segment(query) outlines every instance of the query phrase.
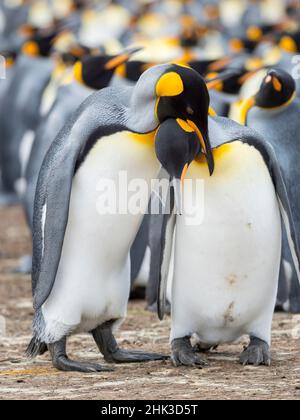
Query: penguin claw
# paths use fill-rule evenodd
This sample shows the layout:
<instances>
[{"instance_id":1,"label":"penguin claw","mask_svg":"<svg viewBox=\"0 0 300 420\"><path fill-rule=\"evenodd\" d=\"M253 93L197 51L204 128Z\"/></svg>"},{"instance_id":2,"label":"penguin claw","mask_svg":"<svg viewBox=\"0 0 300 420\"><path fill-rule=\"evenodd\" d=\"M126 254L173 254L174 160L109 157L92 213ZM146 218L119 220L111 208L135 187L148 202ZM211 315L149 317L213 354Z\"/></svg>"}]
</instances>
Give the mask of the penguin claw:
<instances>
[{"instance_id":1,"label":"penguin claw","mask_svg":"<svg viewBox=\"0 0 300 420\"><path fill-rule=\"evenodd\" d=\"M172 355L171 359L174 366L177 367L181 366L202 368L209 366L208 362L197 353L195 351L190 343L190 339L186 337L181 339L174 340L172 344Z\"/></svg>"},{"instance_id":2,"label":"penguin claw","mask_svg":"<svg viewBox=\"0 0 300 420\"><path fill-rule=\"evenodd\" d=\"M104 366L102 366L98 364L82 362L76 362L71 360L66 357L60 357L55 360L53 364L56 369L66 372L94 373L107 372L112 372L113 370L112 368Z\"/></svg>"},{"instance_id":3,"label":"penguin claw","mask_svg":"<svg viewBox=\"0 0 300 420\"><path fill-rule=\"evenodd\" d=\"M110 358L105 360L110 363L134 363L147 362L165 360L169 359L169 357L165 355L156 353L147 353L136 351L128 351L119 349L108 357Z\"/></svg>"},{"instance_id":4,"label":"penguin claw","mask_svg":"<svg viewBox=\"0 0 300 420\"><path fill-rule=\"evenodd\" d=\"M244 350L240 357L240 363L244 366L251 365L257 367L262 365L269 366L271 365L271 357L270 350L268 344L261 340L256 338L251 340L249 347Z\"/></svg>"},{"instance_id":5,"label":"penguin claw","mask_svg":"<svg viewBox=\"0 0 300 420\"><path fill-rule=\"evenodd\" d=\"M206 360L205 360L198 355L194 353L184 352L180 352L176 354L172 353L172 362L175 367L185 366L188 367L194 367L202 369L203 367L207 367L209 366Z\"/></svg>"}]
</instances>

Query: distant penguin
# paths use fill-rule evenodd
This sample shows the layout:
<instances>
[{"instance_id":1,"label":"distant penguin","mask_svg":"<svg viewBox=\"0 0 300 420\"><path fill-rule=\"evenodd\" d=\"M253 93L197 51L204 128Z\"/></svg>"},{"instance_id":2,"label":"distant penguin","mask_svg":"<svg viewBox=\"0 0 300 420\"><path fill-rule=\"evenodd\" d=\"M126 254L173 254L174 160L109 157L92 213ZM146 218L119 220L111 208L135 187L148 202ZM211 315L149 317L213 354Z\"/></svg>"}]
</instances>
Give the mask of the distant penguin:
<instances>
[{"instance_id":1,"label":"distant penguin","mask_svg":"<svg viewBox=\"0 0 300 420\"><path fill-rule=\"evenodd\" d=\"M130 250L143 218L143 214L131 214L130 209L124 214L119 212L106 214L99 204L100 181L109 179L114 182L118 192L119 171L126 171L128 181L143 178L148 186L148 192L143 199L145 213L148 205L152 181L158 174L160 167L155 151L155 131L169 118L179 119L185 124L197 131L197 147L205 153L210 173L212 174L214 166L207 133L207 90L203 79L193 70L175 65L163 65L152 68L145 73L134 88L104 89L88 98L57 137L46 156L40 173L36 194L33 229L33 290L35 314L34 319L34 337L28 348L28 355L34 356L45 351L46 345L51 353L53 364L57 369L86 372L104 370L100 365L81 363L68 359L66 352L66 338L71 334L82 332L91 332L100 350L108 362L135 362L161 359L165 356L133 352L127 352L120 350L112 333L125 317L130 286ZM172 133L167 133L170 137L172 146ZM199 91L202 99L199 103Z\"/></svg>"},{"instance_id":2,"label":"distant penguin","mask_svg":"<svg viewBox=\"0 0 300 420\"><path fill-rule=\"evenodd\" d=\"M300 203L299 198L300 190L296 181L300 176L299 160L300 156L300 148L298 142L300 127L299 115L300 111L300 100L296 95L296 85L294 79L287 73L280 69L274 69L269 71L262 83L258 93L244 102L242 109L241 122L254 129L263 135L265 139L271 143L274 148L284 176L290 200L298 238L300 238ZM292 284L289 287L290 279L284 280L286 269L285 271L283 266L281 278L281 293L284 289L289 298L286 302L282 302L283 299L279 295L279 302L283 303L283 308L287 311L296 313L300 312L300 288L295 271L292 271ZM285 245L283 251L283 259L289 263L292 270L292 262L290 252L285 241ZM287 265L284 261L282 265Z\"/></svg>"},{"instance_id":3,"label":"distant penguin","mask_svg":"<svg viewBox=\"0 0 300 420\"><path fill-rule=\"evenodd\" d=\"M51 39L47 34L47 39L38 37L33 41L28 41L24 46L25 53L19 56L15 65L13 74L6 92L4 111L0 116L0 129L1 133L0 144L0 163L3 188L3 192L9 196L13 194L20 193L23 189L21 180L34 136L34 131L39 121L39 111L41 98L44 88L49 80L53 67L52 61L46 57L38 55L41 52L45 53L50 50ZM11 118L7 117L10 114Z\"/></svg>"},{"instance_id":4,"label":"distant penguin","mask_svg":"<svg viewBox=\"0 0 300 420\"><path fill-rule=\"evenodd\" d=\"M13 51L6 51L0 53L3 58L1 64L2 68L1 70L2 74L0 76L0 103L1 109L5 109L6 95L7 91L9 88L11 80L13 76L15 66L15 62L17 55L17 53ZM19 201L14 192L10 193L4 192L3 189L1 171L1 164L0 166L0 207L4 206L8 206L16 204ZM1 133L0 136L1 139Z\"/></svg>"},{"instance_id":5,"label":"distant penguin","mask_svg":"<svg viewBox=\"0 0 300 420\"><path fill-rule=\"evenodd\" d=\"M300 31L297 32L284 32L277 36L277 45L272 48L265 56L265 63L270 67L274 67L279 68L287 72L295 77L297 96L300 96L300 91L299 62L298 57L300 53Z\"/></svg>"},{"instance_id":6,"label":"distant penguin","mask_svg":"<svg viewBox=\"0 0 300 420\"><path fill-rule=\"evenodd\" d=\"M161 319L165 312L165 301L173 234L176 225L174 277L172 291L172 359L175 366L207 366L206 359L193 349L190 339L194 334L201 348L210 349L220 344L233 342L245 335L250 336L250 344L239 357L242 365L271 365L270 349L272 320L276 299L281 252L282 230L280 213L284 220L296 269L300 280L300 256L290 199L274 149L265 139L250 129L239 125L227 119L216 117L209 120L209 136L213 149L215 164L214 174L209 178L204 162L200 156L190 166L185 156L187 145L193 140L193 132L171 121L160 129L157 135L158 143L160 135L165 138L164 130L172 130L177 141L171 154L164 149L157 155L175 183L175 190L184 191L180 216L170 216L168 212L163 218L163 236L161 252L159 315ZM197 189L196 182L205 182ZM181 130L186 131L185 140ZM192 182L188 188L187 180Z\"/></svg>"}]
</instances>

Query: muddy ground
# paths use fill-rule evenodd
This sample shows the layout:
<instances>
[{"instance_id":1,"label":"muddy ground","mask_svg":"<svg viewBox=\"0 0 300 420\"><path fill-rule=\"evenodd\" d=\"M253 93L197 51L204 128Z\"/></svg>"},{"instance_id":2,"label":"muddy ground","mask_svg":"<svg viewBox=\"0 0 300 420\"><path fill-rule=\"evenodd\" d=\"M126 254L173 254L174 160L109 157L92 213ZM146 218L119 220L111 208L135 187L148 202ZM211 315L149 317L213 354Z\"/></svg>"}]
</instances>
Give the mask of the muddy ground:
<instances>
[{"instance_id":1,"label":"muddy ground","mask_svg":"<svg viewBox=\"0 0 300 420\"><path fill-rule=\"evenodd\" d=\"M47 399L67 400L82 399L100 400L109 399L161 399L165 400L184 399L300 399L300 340L295 338L297 318L289 315L276 314L274 322L273 335L273 364L271 368L242 368L237 362L239 353L246 343L245 339L234 345L222 347L208 356L210 367L202 370L194 369L174 369L169 362L116 366L114 373L88 374L68 374L59 372L52 368L47 354L33 362L24 359L24 351L29 340L32 314L30 282L30 277L12 273L20 256L30 252L29 236L21 210L17 207L7 210L0 210L0 395L0 399L20 399L24 400ZM155 316L144 311L144 302L134 302L130 304L128 318L117 337L122 347L168 352L169 320L160 323ZM69 343L69 355L74 358L98 362L100 357L91 338L85 335L72 338Z\"/></svg>"}]
</instances>

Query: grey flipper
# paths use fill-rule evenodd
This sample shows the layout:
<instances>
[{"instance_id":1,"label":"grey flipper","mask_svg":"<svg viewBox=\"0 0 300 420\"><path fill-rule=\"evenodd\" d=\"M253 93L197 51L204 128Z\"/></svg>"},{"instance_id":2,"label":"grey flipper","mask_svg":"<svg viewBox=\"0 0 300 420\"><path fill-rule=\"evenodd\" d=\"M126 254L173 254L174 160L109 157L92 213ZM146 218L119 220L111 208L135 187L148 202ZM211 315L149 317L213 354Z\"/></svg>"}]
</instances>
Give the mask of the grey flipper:
<instances>
[{"instance_id":1,"label":"grey flipper","mask_svg":"<svg viewBox=\"0 0 300 420\"><path fill-rule=\"evenodd\" d=\"M213 147L218 147L224 144L239 140L256 148L261 154L268 168L274 184L279 203L281 213L288 239L289 245L298 279L300 283L300 257L298 239L289 197L284 178L275 152L273 146L262 137L255 131L247 127L242 126L228 119L218 117L214 118L210 118L209 125L209 130L211 141Z\"/></svg>"},{"instance_id":2,"label":"grey flipper","mask_svg":"<svg viewBox=\"0 0 300 420\"><path fill-rule=\"evenodd\" d=\"M39 310L49 296L54 284L61 256L66 227L68 222L69 204L73 177L76 170L84 160L90 150L98 139L127 129L124 114L124 110L120 104L120 96L123 98L132 92L116 90L108 88L94 94L86 100L62 130L49 149L41 170L37 186L33 225L33 266L32 281L35 309Z\"/></svg>"},{"instance_id":3,"label":"grey flipper","mask_svg":"<svg viewBox=\"0 0 300 420\"><path fill-rule=\"evenodd\" d=\"M85 87L76 82L60 87L57 93L57 98L50 111L40 122L37 128L34 142L26 170L25 176L27 188L22 199L28 225L32 229L34 201L39 172L44 159L52 143L55 139L59 132L64 126L68 120L88 96L92 94L92 90Z\"/></svg>"},{"instance_id":4,"label":"grey flipper","mask_svg":"<svg viewBox=\"0 0 300 420\"><path fill-rule=\"evenodd\" d=\"M159 259L157 267L158 287L158 315L160 320L163 320L166 313L166 301L167 289L170 265L172 254L172 248L174 236L174 232L176 225L176 215L174 211L174 188L170 185L167 201L162 203L162 207L161 228L160 226L161 235L159 243L157 244L159 252Z\"/></svg>"},{"instance_id":5,"label":"grey flipper","mask_svg":"<svg viewBox=\"0 0 300 420\"><path fill-rule=\"evenodd\" d=\"M300 183L295 181L300 178L300 168L299 164L300 154L300 149L298 141L299 127L300 100L296 99L288 106L271 112L256 107L251 110L248 116L247 125L260 133L264 136L265 140L272 144L278 159L285 181L297 234L299 239L300 231ZM282 303L285 297L287 293L289 298L284 301L283 311L295 313L300 312L300 288L296 273L293 267L293 261L289 247L287 238L284 232L283 239L283 248L282 257L290 266L287 271L283 269L280 279L280 288L279 303Z\"/></svg>"}]
</instances>

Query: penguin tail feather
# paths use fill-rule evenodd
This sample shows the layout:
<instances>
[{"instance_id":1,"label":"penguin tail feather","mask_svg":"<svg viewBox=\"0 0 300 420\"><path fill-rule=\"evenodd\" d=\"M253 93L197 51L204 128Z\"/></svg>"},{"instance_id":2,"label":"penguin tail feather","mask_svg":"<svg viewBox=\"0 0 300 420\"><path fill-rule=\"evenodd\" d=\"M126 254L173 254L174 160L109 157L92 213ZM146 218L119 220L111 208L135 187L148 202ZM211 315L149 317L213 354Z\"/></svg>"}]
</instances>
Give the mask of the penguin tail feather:
<instances>
[{"instance_id":1,"label":"penguin tail feather","mask_svg":"<svg viewBox=\"0 0 300 420\"><path fill-rule=\"evenodd\" d=\"M47 345L43 342L42 342L35 337L33 337L28 346L26 350L25 354L27 358L32 359L36 358L37 356L45 354L48 350L48 349Z\"/></svg>"}]
</instances>

